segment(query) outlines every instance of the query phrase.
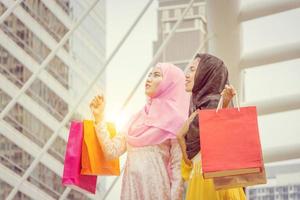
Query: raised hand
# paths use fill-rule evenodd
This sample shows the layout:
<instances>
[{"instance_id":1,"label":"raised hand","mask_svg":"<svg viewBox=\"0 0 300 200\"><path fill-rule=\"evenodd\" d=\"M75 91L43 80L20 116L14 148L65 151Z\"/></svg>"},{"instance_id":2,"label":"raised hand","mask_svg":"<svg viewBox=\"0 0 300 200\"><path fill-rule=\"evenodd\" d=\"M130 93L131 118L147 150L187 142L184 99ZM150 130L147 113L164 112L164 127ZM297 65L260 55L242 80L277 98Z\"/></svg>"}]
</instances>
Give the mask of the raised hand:
<instances>
[{"instance_id":1,"label":"raised hand","mask_svg":"<svg viewBox=\"0 0 300 200\"><path fill-rule=\"evenodd\" d=\"M100 95L98 95L91 101L90 106L90 108L92 112L95 119L95 123L97 123L103 120L105 105L105 103L104 96Z\"/></svg>"},{"instance_id":2,"label":"raised hand","mask_svg":"<svg viewBox=\"0 0 300 200\"><path fill-rule=\"evenodd\" d=\"M222 92L221 93L222 97L223 95L223 108L229 107L228 106L229 104L232 99L236 94L236 91L234 87L230 85L226 85Z\"/></svg>"}]
</instances>

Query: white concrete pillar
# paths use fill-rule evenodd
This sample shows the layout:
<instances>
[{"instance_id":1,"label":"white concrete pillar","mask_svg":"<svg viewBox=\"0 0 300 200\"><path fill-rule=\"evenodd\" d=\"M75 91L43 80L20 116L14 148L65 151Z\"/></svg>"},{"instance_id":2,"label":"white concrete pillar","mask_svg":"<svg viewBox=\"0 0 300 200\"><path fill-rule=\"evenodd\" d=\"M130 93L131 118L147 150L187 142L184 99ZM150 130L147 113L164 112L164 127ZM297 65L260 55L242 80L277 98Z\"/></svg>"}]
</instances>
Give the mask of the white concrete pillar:
<instances>
[{"instance_id":1,"label":"white concrete pillar","mask_svg":"<svg viewBox=\"0 0 300 200\"><path fill-rule=\"evenodd\" d=\"M229 70L229 74L230 82L238 91L240 97L243 96L241 92L240 73L239 64L241 55L242 45L241 27L239 19L240 5L240 0L208 0L206 4L207 20L208 35L213 35L212 39L208 42L208 52L222 59L225 63Z\"/></svg>"}]
</instances>

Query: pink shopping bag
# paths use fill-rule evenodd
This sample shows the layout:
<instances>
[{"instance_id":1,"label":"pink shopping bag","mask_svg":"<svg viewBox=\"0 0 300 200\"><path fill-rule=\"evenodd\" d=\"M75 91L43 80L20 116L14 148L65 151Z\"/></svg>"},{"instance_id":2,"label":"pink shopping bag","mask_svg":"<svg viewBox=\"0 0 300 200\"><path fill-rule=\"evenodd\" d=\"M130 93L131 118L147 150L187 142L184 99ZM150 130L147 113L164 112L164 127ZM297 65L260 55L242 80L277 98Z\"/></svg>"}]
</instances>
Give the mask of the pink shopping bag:
<instances>
[{"instance_id":1,"label":"pink shopping bag","mask_svg":"<svg viewBox=\"0 0 300 200\"><path fill-rule=\"evenodd\" d=\"M71 188L82 192L86 192L95 193L96 191L97 176L91 175L82 175L80 174L81 168L81 155L83 135L83 123L81 122L72 121L71 124L68 141L65 156L63 176L62 180L62 184Z\"/></svg>"}]
</instances>

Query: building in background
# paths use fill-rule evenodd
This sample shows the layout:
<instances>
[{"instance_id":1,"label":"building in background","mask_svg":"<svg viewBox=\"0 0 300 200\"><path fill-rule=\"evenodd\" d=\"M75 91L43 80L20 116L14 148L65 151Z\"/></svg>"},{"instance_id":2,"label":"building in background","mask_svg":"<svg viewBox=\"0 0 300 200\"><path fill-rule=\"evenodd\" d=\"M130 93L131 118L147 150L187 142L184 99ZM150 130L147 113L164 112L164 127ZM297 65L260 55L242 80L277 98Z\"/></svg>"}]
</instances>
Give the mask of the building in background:
<instances>
[{"instance_id":1,"label":"building in background","mask_svg":"<svg viewBox=\"0 0 300 200\"><path fill-rule=\"evenodd\" d=\"M266 200L264 199L273 200L299 200L300 198L300 183L298 184L291 184L279 185L277 184L273 186L264 186L252 188L247 191L247 196L248 200Z\"/></svg>"},{"instance_id":2,"label":"building in background","mask_svg":"<svg viewBox=\"0 0 300 200\"><path fill-rule=\"evenodd\" d=\"M45 71L35 81L0 123L0 180L0 199L4 199L24 173L38 153L48 140L73 105L75 100L87 87L88 81L92 79L92 75L102 67L105 59L105 24L106 20L105 7L105 1L101 1L94 9L47 66ZM91 1L73 0L57 0L53 1L37 0L24 0L6 19L0 26L0 110L2 111L12 98L44 61L51 51L69 30L71 26L88 7ZM67 137L67 125L38 165L30 175L24 184L37 193L25 192L21 189L14 199L31 199L40 195L45 199L59 199L66 188L61 185L61 176ZM68 194L67 199L87 199L86 195L73 190ZM0 1L0 15L4 13L13 1ZM77 111L76 116L85 116L82 108ZM104 77L97 84L104 88ZM98 191L102 189L99 183ZM106 182L102 180L102 184Z\"/></svg>"},{"instance_id":3,"label":"building in background","mask_svg":"<svg viewBox=\"0 0 300 200\"><path fill-rule=\"evenodd\" d=\"M247 187L246 193L249 200L262 200L266 199L271 200L300 200L300 160L289 161L284 163L280 163L270 164L266 166L266 174L268 178L267 184L254 186L250 187Z\"/></svg>"},{"instance_id":4,"label":"building in background","mask_svg":"<svg viewBox=\"0 0 300 200\"><path fill-rule=\"evenodd\" d=\"M181 67L183 70L188 63L192 58L197 51L206 52L206 46L205 41L206 35L205 12L205 2L201 0L196 0L193 5L176 31L168 45L166 47L158 61L161 62L169 62ZM159 0L158 17L158 37L157 35L158 40L154 42L153 47L153 54L155 54L161 44L171 31L176 22L180 19L182 13L183 13L189 2L188 0L176 0L172 1L166 0Z\"/></svg>"}]
</instances>

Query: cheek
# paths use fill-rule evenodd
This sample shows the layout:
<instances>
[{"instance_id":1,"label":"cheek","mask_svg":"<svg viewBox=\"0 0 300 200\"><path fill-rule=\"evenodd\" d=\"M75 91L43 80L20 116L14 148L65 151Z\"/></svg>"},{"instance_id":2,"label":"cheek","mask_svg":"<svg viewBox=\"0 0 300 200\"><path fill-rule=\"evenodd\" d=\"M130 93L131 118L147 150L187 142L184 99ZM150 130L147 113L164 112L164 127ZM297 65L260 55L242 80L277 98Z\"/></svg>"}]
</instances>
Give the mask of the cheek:
<instances>
[{"instance_id":1,"label":"cheek","mask_svg":"<svg viewBox=\"0 0 300 200\"><path fill-rule=\"evenodd\" d=\"M192 72L190 76L190 81L191 79L190 84L191 89L194 85L195 72Z\"/></svg>"},{"instance_id":2,"label":"cheek","mask_svg":"<svg viewBox=\"0 0 300 200\"><path fill-rule=\"evenodd\" d=\"M153 80L153 90L155 91L158 87L160 83L162 80L161 78L157 78Z\"/></svg>"}]
</instances>

